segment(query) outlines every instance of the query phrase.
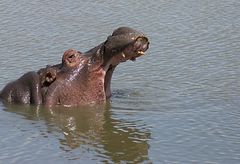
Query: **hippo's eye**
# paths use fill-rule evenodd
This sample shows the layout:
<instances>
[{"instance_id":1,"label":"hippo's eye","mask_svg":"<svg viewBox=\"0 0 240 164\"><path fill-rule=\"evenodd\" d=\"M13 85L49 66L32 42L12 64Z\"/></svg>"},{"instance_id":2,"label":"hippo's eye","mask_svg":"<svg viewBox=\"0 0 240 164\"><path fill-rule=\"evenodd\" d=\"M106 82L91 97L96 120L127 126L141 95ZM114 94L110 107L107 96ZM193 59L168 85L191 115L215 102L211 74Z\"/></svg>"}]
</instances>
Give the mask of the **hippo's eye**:
<instances>
[{"instance_id":1,"label":"hippo's eye","mask_svg":"<svg viewBox=\"0 0 240 164\"><path fill-rule=\"evenodd\" d=\"M77 55L73 54L68 57L68 58L72 59L73 58Z\"/></svg>"}]
</instances>

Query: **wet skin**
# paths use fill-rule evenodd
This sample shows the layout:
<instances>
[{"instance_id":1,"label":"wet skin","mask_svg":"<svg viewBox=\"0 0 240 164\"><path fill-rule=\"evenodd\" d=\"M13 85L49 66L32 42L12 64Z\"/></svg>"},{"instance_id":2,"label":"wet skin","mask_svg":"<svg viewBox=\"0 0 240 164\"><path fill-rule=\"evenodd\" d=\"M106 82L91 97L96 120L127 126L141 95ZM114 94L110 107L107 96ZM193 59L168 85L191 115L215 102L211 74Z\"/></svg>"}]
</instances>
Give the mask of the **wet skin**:
<instances>
[{"instance_id":1,"label":"wet skin","mask_svg":"<svg viewBox=\"0 0 240 164\"><path fill-rule=\"evenodd\" d=\"M72 103L72 102L73 101L68 99L74 97L75 92L73 91L79 91L75 85L73 81L74 76L75 76L79 69L79 67L82 67L85 63L86 61L84 56L78 51L72 49L68 49L70 50L65 51L63 56L62 59L62 64L60 68L53 65L53 69L57 70L57 77L55 81L47 88L46 94L44 97L44 104L47 106L58 105L63 104L63 105L67 103L68 101ZM80 85L79 80L76 84L76 85ZM77 98L78 97L74 98L77 99Z\"/></svg>"},{"instance_id":2,"label":"wet skin","mask_svg":"<svg viewBox=\"0 0 240 164\"><path fill-rule=\"evenodd\" d=\"M9 83L4 87L0 93L0 99L1 99L6 103L25 104L34 104L39 105L37 104L42 104L41 86L40 81L40 76L35 72L29 72L25 74L18 79Z\"/></svg>"},{"instance_id":3,"label":"wet skin","mask_svg":"<svg viewBox=\"0 0 240 164\"><path fill-rule=\"evenodd\" d=\"M110 85L113 72L117 65L128 60L134 60L138 57L142 56L148 48L149 44L148 40L143 34L132 29L127 27L122 27L115 30L111 36L109 36L105 42L83 54L79 54L78 60L72 60L77 62L76 65L73 61L73 67L69 68L70 67L63 66L59 68L65 71L60 71L57 78L48 88L46 96L44 98L44 102L45 106L50 107L57 105L71 106L86 105L91 104L102 103L106 101L111 95Z\"/></svg>"},{"instance_id":4,"label":"wet skin","mask_svg":"<svg viewBox=\"0 0 240 164\"><path fill-rule=\"evenodd\" d=\"M4 87L0 93L0 99L4 101L3 102L7 103L24 104L32 104L37 105L42 104L43 100L42 102L43 96L44 96L48 86L55 81L57 74L59 70L48 66L45 68L41 69L36 72L32 71L25 74L18 79L9 83Z\"/></svg>"},{"instance_id":5,"label":"wet skin","mask_svg":"<svg viewBox=\"0 0 240 164\"><path fill-rule=\"evenodd\" d=\"M120 27L113 32L107 39L107 40L94 48L84 53L79 52L71 49L65 52L62 58L62 63L52 66L48 66L37 71L37 73L30 73L30 75L23 76L14 82L8 84L1 92L0 97L3 101L13 103L43 104L47 107L57 106L55 105L72 106L85 105L105 102L111 95L110 85L113 72L117 65L128 60L134 61L137 58L143 55L148 48L149 44L148 38L141 33L133 29L126 27ZM9 95L14 98L9 99ZM35 92L37 93L35 97Z\"/></svg>"}]
</instances>

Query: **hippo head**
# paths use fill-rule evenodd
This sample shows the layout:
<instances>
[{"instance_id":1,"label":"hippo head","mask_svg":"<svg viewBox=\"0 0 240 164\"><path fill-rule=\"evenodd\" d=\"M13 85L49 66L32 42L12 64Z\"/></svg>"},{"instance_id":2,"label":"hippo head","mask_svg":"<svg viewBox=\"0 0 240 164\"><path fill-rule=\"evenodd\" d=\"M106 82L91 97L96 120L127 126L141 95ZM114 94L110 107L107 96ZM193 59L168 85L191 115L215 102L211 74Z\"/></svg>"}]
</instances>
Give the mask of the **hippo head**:
<instances>
[{"instance_id":1,"label":"hippo head","mask_svg":"<svg viewBox=\"0 0 240 164\"><path fill-rule=\"evenodd\" d=\"M62 64L58 67L53 67L56 69L60 69L57 74L57 78L47 89L46 97L44 96L45 105L49 107L56 105L73 106L96 103L103 102L111 96L111 92L110 88L111 80L113 72L117 65L128 60L134 61L138 57L142 56L149 46L148 38L141 33L133 29L126 27L122 27L117 29L109 36L105 42L83 54L75 50L70 49L65 52L62 58Z\"/></svg>"},{"instance_id":2,"label":"hippo head","mask_svg":"<svg viewBox=\"0 0 240 164\"><path fill-rule=\"evenodd\" d=\"M101 51L102 54L103 52L104 64L108 62L112 64L111 65L115 66L121 62L124 62L128 60L132 60L133 61L138 57L142 56L148 48L149 47L149 43L148 38L144 36L145 35L135 30L128 27L121 27L117 29L116 29L111 36L109 36L103 45Z\"/></svg>"},{"instance_id":3,"label":"hippo head","mask_svg":"<svg viewBox=\"0 0 240 164\"><path fill-rule=\"evenodd\" d=\"M111 92L110 87L112 75L114 70L117 65L128 60L135 61L138 57L142 56L149 47L149 43L148 39L144 34L137 31L131 28L127 27L121 27L117 29L113 31L113 32L102 45L98 52L97 51L96 56L93 56L92 59L99 58L103 61L100 62L106 72L104 80L105 91L106 95L107 98L111 96Z\"/></svg>"}]
</instances>

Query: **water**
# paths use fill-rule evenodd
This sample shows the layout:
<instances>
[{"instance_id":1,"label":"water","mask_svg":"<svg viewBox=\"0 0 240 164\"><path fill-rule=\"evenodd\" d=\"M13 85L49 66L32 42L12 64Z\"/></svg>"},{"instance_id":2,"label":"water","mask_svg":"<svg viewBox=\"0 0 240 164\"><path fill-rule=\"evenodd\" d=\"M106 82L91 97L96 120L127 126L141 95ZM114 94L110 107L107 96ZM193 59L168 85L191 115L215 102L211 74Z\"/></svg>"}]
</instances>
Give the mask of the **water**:
<instances>
[{"instance_id":1,"label":"water","mask_svg":"<svg viewBox=\"0 0 240 164\"><path fill-rule=\"evenodd\" d=\"M170 0L152 1L91 1L83 2L75 0L70 2L61 0L56 2L39 0L27 1L1 0L0 5L0 70L1 74L0 89L8 82L17 78L22 74L31 70L36 70L48 64L60 63L63 52L69 48L74 48L84 52L104 41L109 34L116 28L120 26L130 26L143 32L149 36L151 44L147 54L134 63L128 62L121 64L115 72L112 83L113 95L111 102L107 107L96 107L66 110L61 108L51 111L30 107L8 106L0 105L0 134L1 138L0 163L56 163L199 163L240 163L240 157L240 101L240 61L239 57L240 47L240 2L236 0L201 1L185 0L174 1Z\"/></svg>"}]
</instances>

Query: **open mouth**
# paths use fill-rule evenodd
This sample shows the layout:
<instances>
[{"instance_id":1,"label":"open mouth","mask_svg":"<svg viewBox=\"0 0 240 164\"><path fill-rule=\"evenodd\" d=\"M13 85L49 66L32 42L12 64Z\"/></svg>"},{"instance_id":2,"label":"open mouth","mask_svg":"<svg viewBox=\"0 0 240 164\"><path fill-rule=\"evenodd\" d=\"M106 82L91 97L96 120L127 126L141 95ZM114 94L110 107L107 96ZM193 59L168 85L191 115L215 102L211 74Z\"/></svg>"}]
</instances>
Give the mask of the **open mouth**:
<instances>
[{"instance_id":1,"label":"open mouth","mask_svg":"<svg viewBox=\"0 0 240 164\"><path fill-rule=\"evenodd\" d=\"M149 47L149 42L147 37L142 36L138 37L135 41L134 46L133 44L133 49L137 51L137 54L141 56L142 54L143 56L145 52Z\"/></svg>"},{"instance_id":2,"label":"open mouth","mask_svg":"<svg viewBox=\"0 0 240 164\"><path fill-rule=\"evenodd\" d=\"M136 61L136 58L141 56L145 55L145 52L140 50L138 51L137 52L137 57L131 57L130 60L132 61Z\"/></svg>"},{"instance_id":3,"label":"open mouth","mask_svg":"<svg viewBox=\"0 0 240 164\"><path fill-rule=\"evenodd\" d=\"M145 53L149 47L149 42L147 38L143 36L142 37L138 37L135 41L133 45L133 46L132 50L134 51L136 55L132 56L130 59L131 61L135 61L137 57L139 57L145 55Z\"/></svg>"},{"instance_id":4,"label":"open mouth","mask_svg":"<svg viewBox=\"0 0 240 164\"><path fill-rule=\"evenodd\" d=\"M115 64L111 63L108 68L106 72L106 74L104 80L104 84L106 96L108 99L111 95L111 81L113 72L116 67L119 63L124 62L128 60L135 61L137 57L143 56L149 47L149 42L147 38L143 36L142 37L138 37L138 38L134 40L134 42L125 49L120 55L119 62L117 62L118 64Z\"/></svg>"},{"instance_id":5,"label":"open mouth","mask_svg":"<svg viewBox=\"0 0 240 164\"><path fill-rule=\"evenodd\" d=\"M106 98L110 98L111 96L111 85L110 87L111 83L112 75L114 70L116 66L110 65L107 71L106 70L106 74L104 80L104 86L106 97Z\"/></svg>"}]
</instances>

